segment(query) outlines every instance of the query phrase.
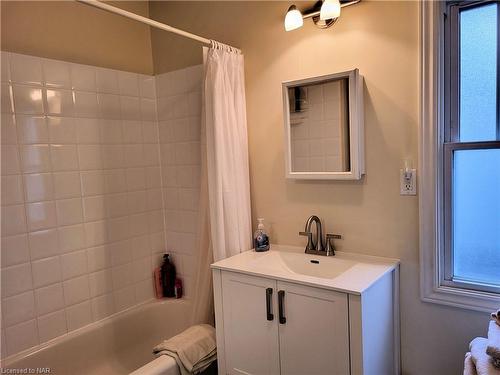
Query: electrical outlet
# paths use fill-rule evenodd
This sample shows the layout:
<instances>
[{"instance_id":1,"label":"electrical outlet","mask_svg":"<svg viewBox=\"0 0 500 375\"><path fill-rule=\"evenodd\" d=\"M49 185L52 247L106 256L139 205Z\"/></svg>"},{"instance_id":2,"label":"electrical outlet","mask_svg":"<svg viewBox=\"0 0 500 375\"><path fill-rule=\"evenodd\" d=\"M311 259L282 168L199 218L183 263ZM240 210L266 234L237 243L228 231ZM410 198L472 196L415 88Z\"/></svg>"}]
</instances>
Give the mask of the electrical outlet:
<instances>
[{"instance_id":1,"label":"electrical outlet","mask_svg":"<svg viewBox=\"0 0 500 375\"><path fill-rule=\"evenodd\" d=\"M400 169L400 195L417 195L416 180L416 169Z\"/></svg>"}]
</instances>

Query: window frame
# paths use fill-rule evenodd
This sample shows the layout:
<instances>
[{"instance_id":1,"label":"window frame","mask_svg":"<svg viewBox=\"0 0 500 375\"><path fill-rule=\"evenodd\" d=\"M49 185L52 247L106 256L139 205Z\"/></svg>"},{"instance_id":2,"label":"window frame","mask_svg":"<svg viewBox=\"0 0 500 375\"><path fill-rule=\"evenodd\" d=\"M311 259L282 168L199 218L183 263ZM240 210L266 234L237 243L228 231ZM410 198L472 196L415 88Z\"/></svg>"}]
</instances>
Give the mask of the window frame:
<instances>
[{"instance_id":1,"label":"window frame","mask_svg":"<svg viewBox=\"0 0 500 375\"><path fill-rule=\"evenodd\" d=\"M453 175L452 162L454 150L494 148L500 148L499 106L497 104L497 140L485 142L459 142L458 129L459 103L458 28L458 14L461 9L479 6L492 1L472 1L468 2L455 1L451 2L420 2L420 114L419 159L421 174L419 181L420 198L419 203L421 298L425 301L483 311L489 311L497 308L500 303L500 288L464 282L452 279L451 210L451 179ZM450 22L450 9L455 12L455 22ZM445 49L445 44L455 43L455 48ZM499 74L497 74L497 99L499 95ZM500 52L497 53L497 65L500 60ZM454 34L455 40L450 39Z\"/></svg>"},{"instance_id":2,"label":"window frame","mask_svg":"<svg viewBox=\"0 0 500 375\"><path fill-rule=\"evenodd\" d=\"M467 10L483 6L487 4L497 4L497 10L500 10L500 3L488 0L479 1L450 1L446 3L444 27L444 86L444 98L445 102L444 115L443 174L443 219L442 228L444 232L442 248L444 253L440 271L442 285L457 287L488 292L500 293L500 287L485 284L454 280L453 275L453 209L452 197L453 182L453 166L454 152L458 150L491 149L500 148L500 123L499 116L500 101L497 100L496 111L496 141L476 141L460 142L460 11ZM500 89L500 74L497 74L496 91L497 99ZM500 48L497 48L497 66L499 66L500 54ZM500 35L500 27L497 25L497 36Z\"/></svg>"}]
</instances>

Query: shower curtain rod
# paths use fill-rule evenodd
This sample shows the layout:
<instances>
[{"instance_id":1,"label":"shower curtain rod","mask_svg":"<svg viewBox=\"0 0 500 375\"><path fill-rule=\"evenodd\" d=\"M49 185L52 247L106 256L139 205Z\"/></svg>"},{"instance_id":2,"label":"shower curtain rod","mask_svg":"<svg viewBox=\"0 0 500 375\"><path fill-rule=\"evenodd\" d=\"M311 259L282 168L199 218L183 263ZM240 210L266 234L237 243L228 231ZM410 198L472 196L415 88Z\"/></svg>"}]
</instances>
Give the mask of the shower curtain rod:
<instances>
[{"instance_id":1,"label":"shower curtain rod","mask_svg":"<svg viewBox=\"0 0 500 375\"><path fill-rule=\"evenodd\" d=\"M117 7L112 6L97 0L75 0L82 3L88 5L105 10L109 12L117 14L127 18L141 22L153 27L179 35L192 39L207 45L210 45L211 43L210 39L205 38L170 26L153 20L143 16L127 11Z\"/></svg>"}]
</instances>

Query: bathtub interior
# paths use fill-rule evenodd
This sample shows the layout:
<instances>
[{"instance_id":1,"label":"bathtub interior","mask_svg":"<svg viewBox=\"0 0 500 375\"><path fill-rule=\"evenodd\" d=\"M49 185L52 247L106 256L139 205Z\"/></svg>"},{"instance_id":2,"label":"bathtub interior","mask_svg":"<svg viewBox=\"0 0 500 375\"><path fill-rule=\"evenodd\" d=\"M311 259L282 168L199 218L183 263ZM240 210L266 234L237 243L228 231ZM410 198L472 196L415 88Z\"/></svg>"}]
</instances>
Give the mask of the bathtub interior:
<instances>
[{"instance_id":1,"label":"bathtub interior","mask_svg":"<svg viewBox=\"0 0 500 375\"><path fill-rule=\"evenodd\" d=\"M190 310L190 302L185 300L170 300L160 302L156 301L137 307L104 320L99 324L82 329L50 343L43 348L6 365L10 368L31 368L48 367L52 369L52 374L93 375L111 375L128 374L153 360L152 349L158 343L183 331L189 326Z\"/></svg>"}]
</instances>

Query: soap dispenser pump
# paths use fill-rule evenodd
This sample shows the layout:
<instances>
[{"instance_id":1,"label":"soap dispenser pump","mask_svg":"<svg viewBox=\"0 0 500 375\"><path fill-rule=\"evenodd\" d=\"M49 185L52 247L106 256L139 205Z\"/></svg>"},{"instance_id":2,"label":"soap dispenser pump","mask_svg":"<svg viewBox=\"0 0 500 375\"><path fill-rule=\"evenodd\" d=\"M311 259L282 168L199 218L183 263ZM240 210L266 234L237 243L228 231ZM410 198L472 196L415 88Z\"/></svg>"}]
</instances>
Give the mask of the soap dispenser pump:
<instances>
[{"instance_id":1,"label":"soap dispenser pump","mask_svg":"<svg viewBox=\"0 0 500 375\"><path fill-rule=\"evenodd\" d=\"M263 223L264 219L262 218L258 218L258 225L257 229L254 234L254 247L256 252L261 252L270 250L269 237L266 231Z\"/></svg>"}]
</instances>

